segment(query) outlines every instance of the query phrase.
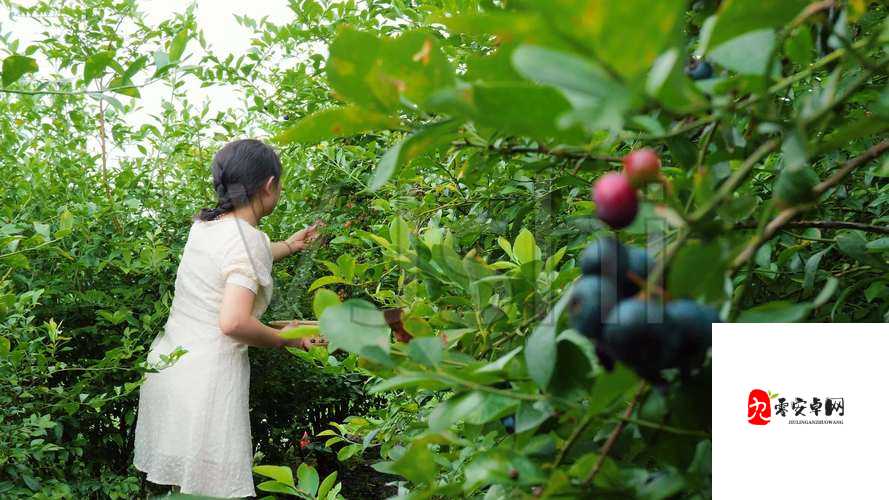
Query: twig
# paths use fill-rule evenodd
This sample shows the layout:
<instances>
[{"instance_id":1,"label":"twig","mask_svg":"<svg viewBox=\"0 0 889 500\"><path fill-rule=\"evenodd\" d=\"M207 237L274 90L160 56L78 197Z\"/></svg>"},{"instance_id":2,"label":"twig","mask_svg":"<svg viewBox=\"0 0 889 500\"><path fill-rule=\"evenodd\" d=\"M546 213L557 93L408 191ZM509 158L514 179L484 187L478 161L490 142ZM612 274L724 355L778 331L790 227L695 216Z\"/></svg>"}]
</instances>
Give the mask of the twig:
<instances>
[{"instance_id":1,"label":"twig","mask_svg":"<svg viewBox=\"0 0 889 500\"><path fill-rule=\"evenodd\" d=\"M750 259L763 244L773 238L777 231L787 224L797 215L810 207L812 205L798 205L784 209L766 226L761 234L748 244L732 262L731 269L735 269ZM860 166L884 154L889 148L889 140L884 140L857 157L850 160L826 180L816 185L812 191L816 198L832 187L840 183L847 175Z\"/></svg>"},{"instance_id":2,"label":"twig","mask_svg":"<svg viewBox=\"0 0 889 500\"><path fill-rule=\"evenodd\" d=\"M472 147L484 149L502 154L512 155L515 154L539 154L562 158L581 159L579 160L587 159L612 163L619 163L623 160L619 157L604 155L597 155L578 150L562 149L550 149L543 145L533 146L514 146L498 147L488 144L478 144L467 141L458 141L451 144L457 148L463 148Z\"/></svg>"},{"instance_id":3,"label":"twig","mask_svg":"<svg viewBox=\"0 0 889 500\"><path fill-rule=\"evenodd\" d=\"M639 386L633 398L630 402L623 416L620 420L615 428L611 433L601 449L597 460L593 467L583 481L584 486L589 485L594 479L603 465L606 458L627 422L641 395L647 389L648 385L644 380Z\"/></svg>"},{"instance_id":4,"label":"twig","mask_svg":"<svg viewBox=\"0 0 889 500\"><path fill-rule=\"evenodd\" d=\"M773 139L764 143L751 154L744 162L720 187L719 191L709 200L707 204L692 215L690 219L694 222L698 222L710 214L725 198L733 193L749 174L760 160L774 150L779 144L779 140Z\"/></svg>"},{"instance_id":5,"label":"twig","mask_svg":"<svg viewBox=\"0 0 889 500\"><path fill-rule=\"evenodd\" d=\"M641 426L679 435L686 435L706 438L710 438L711 434L705 431L684 429L649 421L631 418L619 418L615 417L611 420L623 421L623 422L635 424Z\"/></svg>"},{"instance_id":6,"label":"twig","mask_svg":"<svg viewBox=\"0 0 889 500\"><path fill-rule=\"evenodd\" d=\"M788 222L783 226L786 228L808 228L831 229L854 229L883 234L889 234L889 226L879 226L856 222L823 220L801 220ZM752 229L758 227L758 223L754 221L747 221L734 226L735 229ZM800 237L802 239L813 239L806 237L806 238Z\"/></svg>"}]
</instances>

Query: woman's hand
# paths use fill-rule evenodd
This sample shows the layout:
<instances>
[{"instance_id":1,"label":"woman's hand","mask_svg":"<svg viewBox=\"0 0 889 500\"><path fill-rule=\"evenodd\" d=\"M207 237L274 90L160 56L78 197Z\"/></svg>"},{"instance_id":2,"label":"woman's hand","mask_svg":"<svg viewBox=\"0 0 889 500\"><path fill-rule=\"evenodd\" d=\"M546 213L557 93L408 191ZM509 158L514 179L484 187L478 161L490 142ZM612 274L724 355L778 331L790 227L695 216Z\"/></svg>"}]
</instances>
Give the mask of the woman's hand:
<instances>
[{"instance_id":1,"label":"woman's hand","mask_svg":"<svg viewBox=\"0 0 889 500\"><path fill-rule=\"evenodd\" d=\"M314 346L324 346L328 345L327 340L320 337L303 337L295 339L284 339L284 347L295 347L307 351Z\"/></svg>"},{"instance_id":2,"label":"woman's hand","mask_svg":"<svg viewBox=\"0 0 889 500\"><path fill-rule=\"evenodd\" d=\"M300 348L307 351L313 346L324 346L328 345L327 340L319 336L312 336L310 337L304 337L293 339L284 339L282 347L293 347ZM297 328L305 324L297 320L292 322L281 328L281 332Z\"/></svg>"},{"instance_id":3,"label":"woman's hand","mask_svg":"<svg viewBox=\"0 0 889 500\"><path fill-rule=\"evenodd\" d=\"M303 249L319 237L318 230L326 225L323 221L317 220L315 223L295 233L284 241L292 253Z\"/></svg>"}]
</instances>

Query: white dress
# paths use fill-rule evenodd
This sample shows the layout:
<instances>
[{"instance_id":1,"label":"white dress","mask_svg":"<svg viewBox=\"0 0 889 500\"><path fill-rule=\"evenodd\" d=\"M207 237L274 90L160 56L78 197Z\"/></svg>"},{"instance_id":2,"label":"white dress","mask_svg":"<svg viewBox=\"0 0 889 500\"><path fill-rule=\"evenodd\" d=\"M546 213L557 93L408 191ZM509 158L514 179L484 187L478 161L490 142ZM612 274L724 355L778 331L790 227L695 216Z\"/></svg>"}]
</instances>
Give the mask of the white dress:
<instances>
[{"instance_id":1,"label":"white dress","mask_svg":"<svg viewBox=\"0 0 889 500\"><path fill-rule=\"evenodd\" d=\"M249 416L249 376L248 347L222 334L218 325L219 310L225 283L233 283L251 289L256 295L252 314L258 318L268 306L272 291L271 267L272 263L271 242L265 233L241 219L230 217L211 221L197 221L192 225L177 272L174 296L169 317L164 329L151 344L148 360L153 363L180 346L188 351L172 366L147 375L141 388L135 435L134 466L147 473L147 481L158 484L181 485L181 492L220 497L255 496L252 474L252 447Z\"/></svg>"}]
</instances>

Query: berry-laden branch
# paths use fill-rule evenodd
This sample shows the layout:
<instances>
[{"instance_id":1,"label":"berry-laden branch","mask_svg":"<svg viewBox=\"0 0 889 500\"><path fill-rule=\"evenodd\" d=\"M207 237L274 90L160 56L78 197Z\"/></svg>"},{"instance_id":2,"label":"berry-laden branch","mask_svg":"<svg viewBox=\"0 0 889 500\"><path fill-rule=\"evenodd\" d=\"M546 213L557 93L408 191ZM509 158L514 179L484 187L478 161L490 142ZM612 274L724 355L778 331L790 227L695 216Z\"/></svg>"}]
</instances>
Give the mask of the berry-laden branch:
<instances>
[{"instance_id":1,"label":"berry-laden branch","mask_svg":"<svg viewBox=\"0 0 889 500\"><path fill-rule=\"evenodd\" d=\"M735 269L749 260L763 244L773 238L778 231L787 224L797 215L807 209L811 205L797 205L782 210L772 221L767 224L761 234L747 245L732 262L731 269ZM850 160L826 180L818 184L812 189L816 198L832 187L838 184L850 173L855 169L883 155L889 148L889 140L884 140L857 157Z\"/></svg>"},{"instance_id":2,"label":"berry-laden branch","mask_svg":"<svg viewBox=\"0 0 889 500\"><path fill-rule=\"evenodd\" d=\"M879 226L856 222L824 220L801 220L788 222L784 226L784 228L807 228L830 229L855 229L863 231L884 234L889 234L889 227L885 226ZM758 223L754 221L736 224L733 228L740 229L753 229L758 227Z\"/></svg>"},{"instance_id":3,"label":"berry-laden branch","mask_svg":"<svg viewBox=\"0 0 889 500\"><path fill-rule=\"evenodd\" d=\"M588 486L593 481L603 465L606 458L626 424L641 396L648 387L648 383L643 381L639 386L622 417L607 439L600 451L596 462L582 483L584 487Z\"/></svg>"}]
</instances>

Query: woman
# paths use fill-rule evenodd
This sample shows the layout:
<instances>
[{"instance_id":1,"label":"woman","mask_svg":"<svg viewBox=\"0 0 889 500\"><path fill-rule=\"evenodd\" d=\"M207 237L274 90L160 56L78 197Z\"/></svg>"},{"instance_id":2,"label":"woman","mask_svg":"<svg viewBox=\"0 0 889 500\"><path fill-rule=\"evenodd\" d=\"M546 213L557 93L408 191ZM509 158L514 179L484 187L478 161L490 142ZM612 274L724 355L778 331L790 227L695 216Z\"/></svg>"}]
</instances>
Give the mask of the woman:
<instances>
[{"instance_id":1,"label":"woman","mask_svg":"<svg viewBox=\"0 0 889 500\"><path fill-rule=\"evenodd\" d=\"M280 242L271 243L268 236L257 227L261 218L271 213L278 202L282 188L280 159L272 148L258 140L245 139L227 144L213 156L212 173L218 200L217 208L202 210L191 227L177 272L173 302L165 330L152 342L148 360L153 363L180 346L188 351L170 367L148 374L141 388L135 438L135 465L153 484L178 485L181 492L221 497L255 496L252 475L252 448L248 410L249 370L247 347L308 347L326 343L320 339L284 340L277 330L257 321L269 304L272 292L271 263L300 250L317 237L320 221Z\"/></svg>"}]
</instances>

